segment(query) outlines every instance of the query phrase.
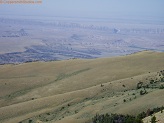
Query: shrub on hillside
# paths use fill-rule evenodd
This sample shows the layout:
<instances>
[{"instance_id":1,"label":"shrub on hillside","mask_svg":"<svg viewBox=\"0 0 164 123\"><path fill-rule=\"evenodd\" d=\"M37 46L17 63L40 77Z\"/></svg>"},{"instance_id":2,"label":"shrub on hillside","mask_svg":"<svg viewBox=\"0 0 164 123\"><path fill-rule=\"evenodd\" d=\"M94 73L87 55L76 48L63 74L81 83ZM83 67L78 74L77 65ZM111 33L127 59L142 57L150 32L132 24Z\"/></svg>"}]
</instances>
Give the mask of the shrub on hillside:
<instances>
[{"instance_id":1,"label":"shrub on hillside","mask_svg":"<svg viewBox=\"0 0 164 123\"><path fill-rule=\"evenodd\" d=\"M156 123L156 117L154 115L151 119L151 123Z\"/></svg>"},{"instance_id":2,"label":"shrub on hillside","mask_svg":"<svg viewBox=\"0 0 164 123\"><path fill-rule=\"evenodd\" d=\"M138 84L137 82L137 89L138 89L142 88L143 82L139 82Z\"/></svg>"},{"instance_id":3,"label":"shrub on hillside","mask_svg":"<svg viewBox=\"0 0 164 123\"><path fill-rule=\"evenodd\" d=\"M97 114L93 119L92 118L93 123L143 123L142 120L136 117L130 115L126 115L112 114L108 115L110 114L100 115Z\"/></svg>"},{"instance_id":4,"label":"shrub on hillside","mask_svg":"<svg viewBox=\"0 0 164 123\"><path fill-rule=\"evenodd\" d=\"M162 107L153 108L152 110L150 109L147 110L147 112L143 112L137 115L136 117L131 115L127 115L115 114L104 114L100 115L96 114L97 115L92 118L92 123L143 123L142 119L153 114L158 112L164 110L164 109L163 105ZM153 118L152 120L153 122L151 123L155 123L154 121L157 119Z\"/></svg>"},{"instance_id":5,"label":"shrub on hillside","mask_svg":"<svg viewBox=\"0 0 164 123\"><path fill-rule=\"evenodd\" d=\"M142 89L140 92L140 95L143 95L149 93L145 90L143 91Z\"/></svg>"}]
</instances>

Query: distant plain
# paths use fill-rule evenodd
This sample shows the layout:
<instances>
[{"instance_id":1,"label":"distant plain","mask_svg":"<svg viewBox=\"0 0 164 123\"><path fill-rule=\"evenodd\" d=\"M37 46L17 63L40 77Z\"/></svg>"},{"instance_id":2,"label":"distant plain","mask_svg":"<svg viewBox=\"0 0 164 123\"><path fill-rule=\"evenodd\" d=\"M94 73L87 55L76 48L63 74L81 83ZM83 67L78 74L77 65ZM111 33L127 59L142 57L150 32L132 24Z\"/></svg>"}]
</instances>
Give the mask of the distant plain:
<instances>
[{"instance_id":1,"label":"distant plain","mask_svg":"<svg viewBox=\"0 0 164 123\"><path fill-rule=\"evenodd\" d=\"M164 25L160 22L155 22L150 20L149 23L139 20L111 19L97 19L77 18L79 19L71 18L62 18L58 17L50 18L35 18L31 19L20 17L22 18L13 18L1 17L0 20L0 58L0 64L13 63L19 63L35 61L45 61L58 60L78 58L91 59L93 58L117 56L129 54L144 50L164 51Z\"/></svg>"},{"instance_id":2,"label":"distant plain","mask_svg":"<svg viewBox=\"0 0 164 123\"><path fill-rule=\"evenodd\" d=\"M49 18L38 18L28 19L28 17L12 18L14 17L0 17L0 93L0 122L5 123L90 123L93 117L97 114L114 113L136 115L144 111L157 107L164 106L164 89L163 91L164 83L164 24L160 22L152 21L117 19L110 18L106 19L72 18L63 18L59 17ZM162 113L157 113L158 123L164 119ZM151 120L149 116L143 120L146 123ZM143 83L139 89L138 83ZM142 96L141 92L145 92Z\"/></svg>"}]
</instances>

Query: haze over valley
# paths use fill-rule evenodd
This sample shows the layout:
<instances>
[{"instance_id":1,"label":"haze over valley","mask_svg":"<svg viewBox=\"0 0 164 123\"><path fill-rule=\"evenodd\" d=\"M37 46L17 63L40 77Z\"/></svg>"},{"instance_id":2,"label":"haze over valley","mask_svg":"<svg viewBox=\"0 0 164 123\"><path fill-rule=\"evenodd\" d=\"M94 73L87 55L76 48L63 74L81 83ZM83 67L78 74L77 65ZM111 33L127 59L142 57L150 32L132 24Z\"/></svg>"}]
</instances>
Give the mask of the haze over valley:
<instances>
[{"instance_id":1,"label":"haze over valley","mask_svg":"<svg viewBox=\"0 0 164 123\"><path fill-rule=\"evenodd\" d=\"M5 18L0 17L0 24L2 28L0 30L0 64L13 63L19 63L37 61L47 61L69 59L80 58L85 59L89 59L103 57L109 57L129 54L144 50L164 51L164 26L159 22L152 21L151 23L144 24L144 22L138 20L112 19L97 19L77 18L49 17L45 18L41 18L33 17L33 19L24 18L22 17Z\"/></svg>"},{"instance_id":2,"label":"haze over valley","mask_svg":"<svg viewBox=\"0 0 164 123\"><path fill-rule=\"evenodd\" d=\"M0 0L0 123L164 123L164 0L71 0Z\"/></svg>"}]
</instances>

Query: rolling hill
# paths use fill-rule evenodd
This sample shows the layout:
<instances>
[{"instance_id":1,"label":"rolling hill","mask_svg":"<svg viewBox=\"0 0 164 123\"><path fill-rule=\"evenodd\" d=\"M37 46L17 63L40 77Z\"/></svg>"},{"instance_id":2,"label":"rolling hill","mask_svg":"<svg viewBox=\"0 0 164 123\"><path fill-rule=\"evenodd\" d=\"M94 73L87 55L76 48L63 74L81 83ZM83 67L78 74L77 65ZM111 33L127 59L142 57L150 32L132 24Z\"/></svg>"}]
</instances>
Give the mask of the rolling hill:
<instances>
[{"instance_id":1,"label":"rolling hill","mask_svg":"<svg viewBox=\"0 0 164 123\"><path fill-rule=\"evenodd\" d=\"M160 88L164 85L163 79L164 75L164 52L144 51L129 55L109 58L100 58L87 60L81 59L73 59L60 61L42 62L35 62L19 64L15 65L11 64L7 65L0 65L0 122L9 123L40 123L44 122L51 123L90 123L92 118L95 114L112 113L131 114L135 115L150 108L164 105L164 90ZM146 92L141 95L141 91ZM140 82L140 88L138 86Z\"/></svg>"}]
</instances>

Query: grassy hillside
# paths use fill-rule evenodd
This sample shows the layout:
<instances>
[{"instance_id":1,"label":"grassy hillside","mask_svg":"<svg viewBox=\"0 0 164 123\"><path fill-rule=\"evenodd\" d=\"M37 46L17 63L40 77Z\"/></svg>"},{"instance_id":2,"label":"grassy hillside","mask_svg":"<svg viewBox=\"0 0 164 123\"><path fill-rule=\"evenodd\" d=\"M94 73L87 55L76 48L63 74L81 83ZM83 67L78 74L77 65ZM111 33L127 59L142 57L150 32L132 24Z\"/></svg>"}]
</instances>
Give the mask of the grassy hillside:
<instances>
[{"instance_id":1,"label":"grassy hillside","mask_svg":"<svg viewBox=\"0 0 164 123\"><path fill-rule=\"evenodd\" d=\"M160 79L163 78L164 62L164 53L148 51L143 51L132 55L109 58L104 58L88 60L75 59L62 61L44 62L27 63L15 65L0 65L0 121L8 123L25 122L40 122L71 123L76 122L80 123L88 122L97 113L105 113L109 112L127 114L137 114L150 108L163 105L164 99L164 90L158 88L164 84ZM144 87L136 89L139 82L143 82L142 86L150 86L146 88L147 94L140 95L141 90L144 91ZM153 84L149 82L153 80Z\"/></svg>"}]
</instances>

